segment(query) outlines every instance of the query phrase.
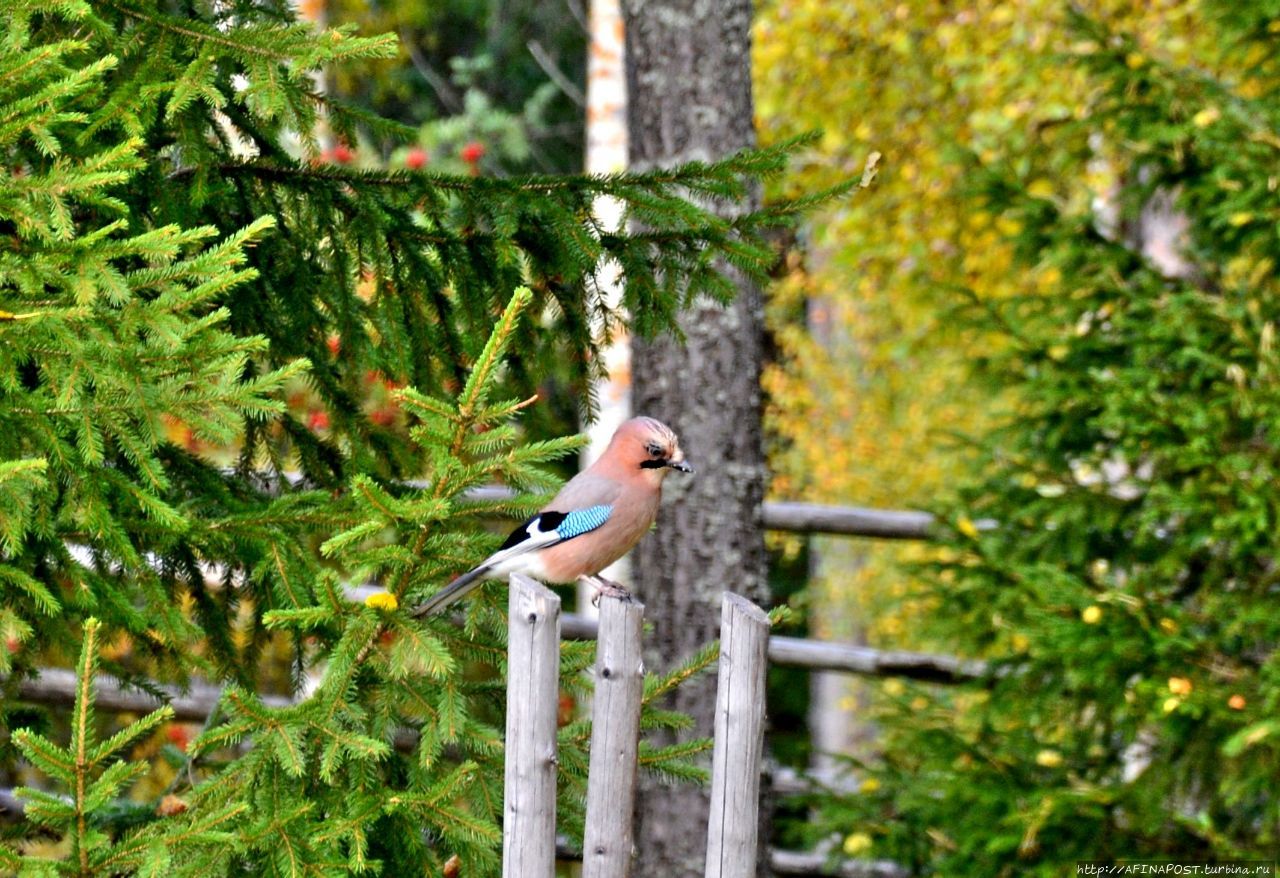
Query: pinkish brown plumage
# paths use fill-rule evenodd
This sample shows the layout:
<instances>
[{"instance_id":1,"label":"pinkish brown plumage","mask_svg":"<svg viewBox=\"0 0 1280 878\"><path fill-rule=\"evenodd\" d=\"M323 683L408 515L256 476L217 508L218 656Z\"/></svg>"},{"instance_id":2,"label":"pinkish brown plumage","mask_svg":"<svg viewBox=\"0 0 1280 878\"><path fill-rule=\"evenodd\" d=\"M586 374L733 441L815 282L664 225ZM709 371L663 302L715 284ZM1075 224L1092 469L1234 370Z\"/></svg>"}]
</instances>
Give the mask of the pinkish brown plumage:
<instances>
[{"instance_id":1,"label":"pinkish brown plumage","mask_svg":"<svg viewBox=\"0 0 1280 878\"><path fill-rule=\"evenodd\" d=\"M671 469L692 473L674 432L653 418L636 417L620 425L602 456L568 483L544 509L513 532L501 548L474 569L459 577L415 610L415 617L435 613L462 597L486 579L505 579L513 573L523 573L549 583L571 583L583 577L591 578L631 550L651 527L659 509L662 482Z\"/></svg>"}]
</instances>

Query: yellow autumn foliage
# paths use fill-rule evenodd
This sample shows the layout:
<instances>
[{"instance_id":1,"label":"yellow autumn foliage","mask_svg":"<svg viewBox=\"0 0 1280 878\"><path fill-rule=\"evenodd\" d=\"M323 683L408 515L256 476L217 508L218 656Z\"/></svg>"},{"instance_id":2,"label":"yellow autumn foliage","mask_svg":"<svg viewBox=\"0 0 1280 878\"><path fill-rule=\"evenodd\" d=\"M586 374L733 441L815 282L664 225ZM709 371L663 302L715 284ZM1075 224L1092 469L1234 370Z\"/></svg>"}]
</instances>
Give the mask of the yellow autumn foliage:
<instances>
[{"instance_id":1,"label":"yellow autumn foliage","mask_svg":"<svg viewBox=\"0 0 1280 878\"><path fill-rule=\"evenodd\" d=\"M782 357L765 375L775 497L891 508L924 507L943 497L967 465L965 446L953 437L979 431L1002 407L967 380L968 361L986 352L992 341L963 334L952 317L962 287L981 299L1052 288L1061 278L1056 267L1016 268L1005 236L1018 231L981 210L962 194L965 182L953 150L966 146L986 162L1011 161L1036 197L1066 200L1113 186L1105 161L1078 161L1077 167L1040 167L1059 125L1080 115L1088 87L1080 71L1055 62L1055 52L1087 50L1066 27L1061 0L995 0L957 5L918 0L887 5L806 0L772 0L757 6L753 56L758 130L764 144L820 128L823 135L779 187L793 195L859 176L870 153L881 152L876 182L814 219L806 242L805 255L772 290L768 314ZM849 612L813 614L814 628L830 636L848 636L858 629L891 646L913 646L911 616L930 609L903 603L907 583L897 561L924 556L926 547L822 539L820 579L811 586L811 599ZM1188 0L1092 0L1082 6L1140 35L1141 55L1179 61L1199 53ZM1059 191L1063 179L1083 181L1070 192ZM841 625L837 617L875 621Z\"/></svg>"}]
</instances>

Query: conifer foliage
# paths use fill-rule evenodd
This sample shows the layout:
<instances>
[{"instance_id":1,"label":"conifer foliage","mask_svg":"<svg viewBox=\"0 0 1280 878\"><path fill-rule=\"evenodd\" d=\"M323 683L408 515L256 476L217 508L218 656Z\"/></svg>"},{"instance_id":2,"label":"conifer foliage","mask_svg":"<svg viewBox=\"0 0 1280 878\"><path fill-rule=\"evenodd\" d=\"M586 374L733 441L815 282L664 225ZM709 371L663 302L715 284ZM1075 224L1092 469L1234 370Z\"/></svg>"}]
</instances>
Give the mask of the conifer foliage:
<instances>
[{"instance_id":1,"label":"conifer foliage","mask_svg":"<svg viewBox=\"0 0 1280 878\"><path fill-rule=\"evenodd\" d=\"M473 503L465 492L496 480L527 493L555 488L545 464L577 447L574 439L533 440L541 424L536 391L549 376L580 392L598 346L622 314L608 311L592 280L602 259L615 259L627 274L626 308L640 333L671 329L676 312L699 294L727 298L732 288L714 266L722 259L758 277L772 260L761 230L804 205L722 219L687 199L736 199L786 161L785 148L634 176L486 179L319 164L318 129L351 144L365 131L392 137L401 129L315 91L314 69L392 51L392 42L339 30L318 34L294 22L289 2L179 3L16 0L0 12L0 458L0 778L29 784L27 821L11 831L4 863L32 874L436 874L456 855L467 875L492 874L498 866L504 625L492 592L471 601L463 627L441 618L414 622L404 611L495 547L485 521L535 509L536 495ZM110 718L94 716L92 678L99 667L136 686L204 679L227 684L220 702L154 802L121 749L167 720L162 710L101 740ZM20 681L80 651L81 682L66 751L56 744L67 717L18 702ZM561 825L572 837L580 824L587 729L569 721L561 732ZM368 416L359 394L371 374L391 387L402 416L391 424ZM602 194L622 200L637 231L609 232L595 225L590 206ZM648 768L684 778L697 743L644 751ZM582 688L591 650L566 644L562 677L570 693ZM298 385L319 397L326 417L307 424L284 404ZM37 857L36 822L67 839L72 856ZM650 688L659 693L714 657L707 651ZM213 458L172 437L172 424L226 456ZM374 582L385 591L354 603L350 582ZM650 710L645 727L681 726L681 717ZM283 707L262 697L272 689L293 699Z\"/></svg>"}]
</instances>

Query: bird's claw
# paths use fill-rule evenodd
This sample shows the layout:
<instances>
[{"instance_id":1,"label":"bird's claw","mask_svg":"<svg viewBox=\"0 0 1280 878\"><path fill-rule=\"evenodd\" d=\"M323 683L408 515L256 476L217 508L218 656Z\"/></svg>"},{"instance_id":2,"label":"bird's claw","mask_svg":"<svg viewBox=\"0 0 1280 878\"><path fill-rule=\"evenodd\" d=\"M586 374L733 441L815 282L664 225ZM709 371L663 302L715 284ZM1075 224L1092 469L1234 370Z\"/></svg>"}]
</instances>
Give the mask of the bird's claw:
<instances>
[{"instance_id":1,"label":"bird's claw","mask_svg":"<svg viewBox=\"0 0 1280 878\"><path fill-rule=\"evenodd\" d=\"M591 601L592 606L598 608L601 596L608 596L629 603L633 600L630 591L617 582L598 576L581 578L591 584L595 591Z\"/></svg>"}]
</instances>

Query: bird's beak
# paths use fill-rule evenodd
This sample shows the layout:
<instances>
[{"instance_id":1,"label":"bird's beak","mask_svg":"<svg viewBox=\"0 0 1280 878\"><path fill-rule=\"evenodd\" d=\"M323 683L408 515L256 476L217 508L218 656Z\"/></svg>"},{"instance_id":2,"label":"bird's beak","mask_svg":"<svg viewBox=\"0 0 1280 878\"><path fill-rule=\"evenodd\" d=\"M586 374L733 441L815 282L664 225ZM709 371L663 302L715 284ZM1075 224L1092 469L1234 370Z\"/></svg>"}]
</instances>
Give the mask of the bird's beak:
<instances>
[{"instance_id":1,"label":"bird's beak","mask_svg":"<svg viewBox=\"0 0 1280 878\"><path fill-rule=\"evenodd\" d=\"M695 472L694 468L685 460L680 460L668 463L670 468L678 470L682 472L691 474Z\"/></svg>"}]
</instances>

